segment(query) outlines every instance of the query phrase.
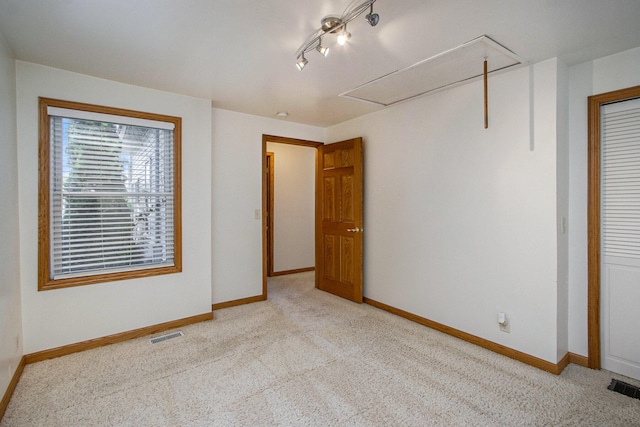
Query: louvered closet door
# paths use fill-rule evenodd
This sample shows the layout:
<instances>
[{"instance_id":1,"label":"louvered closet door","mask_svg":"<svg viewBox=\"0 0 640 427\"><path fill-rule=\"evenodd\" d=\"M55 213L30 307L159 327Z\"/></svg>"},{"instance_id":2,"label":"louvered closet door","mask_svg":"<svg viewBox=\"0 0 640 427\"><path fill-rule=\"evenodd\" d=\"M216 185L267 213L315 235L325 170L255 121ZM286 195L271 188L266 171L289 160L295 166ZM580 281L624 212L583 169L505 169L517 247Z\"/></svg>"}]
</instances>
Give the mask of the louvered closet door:
<instances>
[{"instance_id":1,"label":"louvered closet door","mask_svg":"<svg viewBox=\"0 0 640 427\"><path fill-rule=\"evenodd\" d=\"M640 279L640 98L607 105L602 108L601 139L602 154L601 183L602 277L601 311L602 333L602 368L640 380Z\"/></svg>"}]
</instances>

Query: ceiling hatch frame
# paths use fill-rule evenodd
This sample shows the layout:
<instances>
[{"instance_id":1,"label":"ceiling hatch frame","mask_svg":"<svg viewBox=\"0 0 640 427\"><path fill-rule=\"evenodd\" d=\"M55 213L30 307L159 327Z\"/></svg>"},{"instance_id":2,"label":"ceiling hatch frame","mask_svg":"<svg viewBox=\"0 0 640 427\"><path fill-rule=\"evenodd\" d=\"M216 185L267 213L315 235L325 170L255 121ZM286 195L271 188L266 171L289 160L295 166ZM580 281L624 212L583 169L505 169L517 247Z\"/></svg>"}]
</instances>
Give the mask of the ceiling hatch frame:
<instances>
[{"instance_id":1,"label":"ceiling hatch frame","mask_svg":"<svg viewBox=\"0 0 640 427\"><path fill-rule=\"evenodd\" d=\"M467 83L484 75L483 64L486 59L488 66L488 74L514 67L529 64L523 58L486 35L483 35L461 45L423 60L403 69L392 72L339 94L339 96L385 107L400 103L444 89Z\"/></svg>"}]
</instances>

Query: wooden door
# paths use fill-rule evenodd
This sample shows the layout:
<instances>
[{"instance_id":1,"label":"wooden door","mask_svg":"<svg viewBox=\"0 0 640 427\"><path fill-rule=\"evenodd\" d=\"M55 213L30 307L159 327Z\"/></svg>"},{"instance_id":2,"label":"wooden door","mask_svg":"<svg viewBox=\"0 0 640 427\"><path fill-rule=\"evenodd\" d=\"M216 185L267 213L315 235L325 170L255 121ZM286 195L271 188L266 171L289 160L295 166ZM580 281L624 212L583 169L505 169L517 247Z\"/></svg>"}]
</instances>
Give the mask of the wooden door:
<instances>
[{"instance_id":1,"label":"wooden door","mask_svg":"<svg viewBox=\"0 0 640 427\"><path fill-rule=\"evenodd\" d=\"M637 162L640 146L625 135L623 141L618 137L622 134L628 134L634 126L638 130L640 114L634 119L629 115L621 122L613 116L606 118L608 106L625 109L629 100L640 99L640 85L629 88L588 97L588 185L588 367L595 369L606 368L640 379L640 353L637 343L640 339L638 328L634 328L638 303L640 299L640 219L638 213L638 196L640 192ZM626 128L621 132L615 130L616 122ZM609 111L616 115L621 111ZM628 250L635 248L635 252Z\"/></svg>"},{"instance_id":2,"label":"wooden door","mask_svg":"<svg viewBox=\"0 0 640 427\"><path fill-rule=\"evenodd\" d=\"M602 334L602 368L640 380L640 330L637 326L638 305L640 301L640 98L603 105L601 113L601 232Z\"/></svg>"},{"instance_id":3,"label":"wooden door","mask_svg":"<svg viewBox=\"0 0 640 427\"><path fill-rule=\"evenodd\" d=\"M316 282L317 288L359 303L363 302L363 277L362 273L363 259L363 181L362 156L362 138L357 138L319 147L316 186Z\"/></svg>"}]
</instances>

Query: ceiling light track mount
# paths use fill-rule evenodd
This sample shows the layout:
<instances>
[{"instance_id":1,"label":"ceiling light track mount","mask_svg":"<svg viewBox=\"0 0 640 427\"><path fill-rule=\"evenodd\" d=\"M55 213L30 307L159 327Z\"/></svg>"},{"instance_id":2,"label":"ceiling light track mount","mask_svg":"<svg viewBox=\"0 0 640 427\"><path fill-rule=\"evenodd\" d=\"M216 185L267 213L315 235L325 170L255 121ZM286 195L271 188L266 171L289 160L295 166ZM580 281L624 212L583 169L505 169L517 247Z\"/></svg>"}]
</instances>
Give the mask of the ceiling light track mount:
<instances>
[{"instance_id":1,"label":"ceiling light track mount","mask_svg":"<svg viewBox=\"0 0 640 427\"><path fill-rule=\"evenodd\" d=\"M373 12L373 4L377 0L367 0L358 4L358 0L354 0L347 7L341 16L329 15L322 18L320 28L313 33L308 38L298 49L296 53L296 64L299 70L302 70L308 62L304 55L313 50L317 50L321 54L326 57L329 51L329 47L323 46L322 41L325 36L330 34L338 36L338 44L343 45L350 39L351 35L347 30L347 24L363 14L368 8L369 12L365 17L367 22L372 26L376 26L379 21L379 15Z\"/></svg>"},{"instance_id":2,"label":"ceiling light track mount","mask_svg":"<svg viewBox=\"0 0 640 427\"><path fill-rule=\"evenodd\" d=\"M337 16L330 16L332 15L322 18L321 23L321 30L325 33L335 33L339 30L337 29L342 26L343 22L341 18Z\"/></svg>"}]
</instances>

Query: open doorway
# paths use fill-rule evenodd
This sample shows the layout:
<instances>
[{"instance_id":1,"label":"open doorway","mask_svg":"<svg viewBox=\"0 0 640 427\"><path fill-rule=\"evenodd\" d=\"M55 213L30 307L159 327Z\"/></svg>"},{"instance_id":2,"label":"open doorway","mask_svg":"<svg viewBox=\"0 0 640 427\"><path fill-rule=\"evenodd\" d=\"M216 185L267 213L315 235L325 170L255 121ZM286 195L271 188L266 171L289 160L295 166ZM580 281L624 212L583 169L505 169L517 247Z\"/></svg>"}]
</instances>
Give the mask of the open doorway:
<instances>
[{"instance_id":1,"label":"open doorway","mask_svg":"<svg viewBox=\"0 0 640 427\"><path fill-rule=\"evenodd\" d=\"M262 148L263 168L262 172L263 216L263 296L267 298L267 277L314 270L315 265L314 225L317 149L324 144L319 142L267 135L263 135ZM295 196L295 192L304 194Z\"/></svg>"}]
</instances>

